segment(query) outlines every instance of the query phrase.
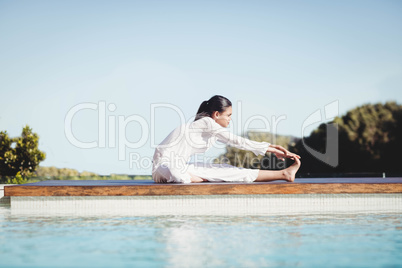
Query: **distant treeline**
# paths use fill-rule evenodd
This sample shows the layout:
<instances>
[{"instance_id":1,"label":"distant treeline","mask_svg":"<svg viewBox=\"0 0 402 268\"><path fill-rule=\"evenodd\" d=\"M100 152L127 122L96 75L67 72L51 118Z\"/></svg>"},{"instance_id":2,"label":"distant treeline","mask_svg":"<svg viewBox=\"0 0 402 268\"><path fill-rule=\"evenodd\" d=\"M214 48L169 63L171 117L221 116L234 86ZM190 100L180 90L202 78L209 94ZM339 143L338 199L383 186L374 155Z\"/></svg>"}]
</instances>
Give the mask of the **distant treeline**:
<instances>
[{"instance_id":1,"label":"distant treeline","mask_svg":"<svg viewBox=\"0 0 402 268\"><path fill-rule=\"evenodd\" d=\"M108 176L103 176L92 172L84 171L80 173L76 170L67 168L45 167L39 166L39 163L45 160L46 156L45 152L40 151L38 147L39 141L39 135L33 131L27 124L22 130L21 135L17 137L10 137L6 131L0 131L0 183L7 183L17 184L29 182L33 182L52 179L53 180L104 180L108 179L119 180L141 180L152 179L151 176L128 175L112 174Z\"/></svg>"},{"instance_id":2,"label":"distant treeline","mask_svg":"<svg viewBox=\"0 0 402 268\"><path fill-rule=\"evenodd\" d=\"M333 121L322 124L307 137L299 138L288 136L274 135L270 133L262 133L250 132L246 134L250 139L258 141L267 141L274 144L279 144L300 155L303 162L298 174L317 173L361 173L374 172L401 173L402 169L400 153L402 149L402 106L394 102L388 102L384 104L366 104L348 111L344 116L336 117ZM291 164L290 160L284 163L272 155L256 157L253 153L244 151L231 147L227 147L227 152L216 159L216 162L226 161L237 166L252 168L269 169L281 169ZM337 152L326 152L332 146Z\"/></svg>"},{"instance_id":3,"label":"distant treeline","mask_svg":"<svg viewBox=\"0 0 402 268\"><path fill-rule=\"evenodd\" d=\"M16 184L25 183L29 183L48 180L150 180L153 178L151 176L143 175L131 175L119 174L101 175L91 172L86 171L80 172L74 169L64 168L50 167L46 167L38 166L35 172L31 173L29 177L23 177L18 175L14 177L12 176L4 176L0 177L0 183L12 183Z\"/></svg>"},{"instance_id":4,"label":"distant treeline","mask_svg":"<svg viewBox=\"0 0 402 268\"><path fill-rule=\"evenodd\" d=\"M51 167L45 167L39 166L32 176L29 180L31 182L35 181L50 180L48 179L57 180L67 180L65 179L72 180L148 180L153 178L151 176L143 175L131 175L121 174L99 175L99 174L87 171L79 172L75 169Z\"/></svg>"}]
</instances>

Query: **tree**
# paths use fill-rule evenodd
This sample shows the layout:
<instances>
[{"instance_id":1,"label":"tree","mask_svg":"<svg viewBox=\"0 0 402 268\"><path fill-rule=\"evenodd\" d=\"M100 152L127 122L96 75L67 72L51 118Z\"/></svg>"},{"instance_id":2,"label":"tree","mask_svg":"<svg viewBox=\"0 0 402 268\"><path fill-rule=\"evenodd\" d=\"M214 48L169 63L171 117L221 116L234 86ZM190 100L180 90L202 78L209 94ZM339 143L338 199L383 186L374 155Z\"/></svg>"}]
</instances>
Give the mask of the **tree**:
<instances>
[{"instance_id":1,"label":"tree","mask_svg":"<svg viewBox=\"0 0 402 268\"><path fill-rule=\"evenodd\" d=\"M0 176L10 176L29 177L36 169L41 161L45 160L45 153L38 149L38 144L39 136L35 133L33 133L31 128L28 125L23 128L21 137L9 138L7 131L0 131Z\"/></svg>"},{"instance_id":2,"label":"tree","mask_svg":"<svg viewBox=\"0 0 402 268\"><path fill-rule=\"evenodd\" d=\"M276 135L266 132L248 132L248 139L268 142L280 145L301 156L302 164L298 174L309 173L332 173L361 172L402 172L402 167L399 156L402 149L402 105L393 102L368 104L357 107L347 112L344 116L336 117L333 121L322 124L307 137L301 139L293 137ZM288 159L284 162L278 160L274 155L255 156L254 153L227 146L226 153L215 159L215 163L227 163L238 167L265 169L282 169L294 162ZM328 154L326 162L317 159L306 149L305 144L311 148L323 154L326 152L327 144L331 144L334 140L327 140L327 133L330 128L336 128L338 135L338 166L334 167L327 164L333 155Z\"/></svg>"},{"instance_id":3,"label":"tree","mask_svg":"<svg viewBox=\"0 0 402 268\"><path fill-rule=\"evenodd\" d=\"M402 148L402 106L392 102L387 103L367 104L348 111L344 116L335 118L331 123L337 126L339 137L339 165L336 167L332 167L313 157L305 148L301 141L300 141L291 149L302 156L302 165L300 171L301 173L308 172L401 172L402 168L399 163L400 159L398 156ZM309 146L322 153L325 153L327 127L331 124L321 124L317 129L313 131L309 137L304 138L304 142Z\"/></svg>"}]
</instances>

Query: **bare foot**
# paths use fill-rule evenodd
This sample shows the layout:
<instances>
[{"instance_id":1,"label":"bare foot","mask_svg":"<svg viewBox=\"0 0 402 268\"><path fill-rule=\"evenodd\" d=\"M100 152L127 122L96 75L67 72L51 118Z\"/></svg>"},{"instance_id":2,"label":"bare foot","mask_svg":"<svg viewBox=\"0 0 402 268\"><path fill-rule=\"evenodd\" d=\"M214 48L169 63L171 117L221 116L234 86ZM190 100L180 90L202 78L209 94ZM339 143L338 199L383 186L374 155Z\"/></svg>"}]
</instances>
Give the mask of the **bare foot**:
<instances>
[{"instance_id":1,"label":"bare foot","mask_svg":"<svg viewBox=\"0 0 402 268\"><path fill-rule=\"evenodd\" d=\"M294 182L296 173L300 167L301 166L301 162L296 156L294 159L295 162L289 167L283 170L283 173L285 177L285 180L289 182Z\"/></svg>"}]
</instances>

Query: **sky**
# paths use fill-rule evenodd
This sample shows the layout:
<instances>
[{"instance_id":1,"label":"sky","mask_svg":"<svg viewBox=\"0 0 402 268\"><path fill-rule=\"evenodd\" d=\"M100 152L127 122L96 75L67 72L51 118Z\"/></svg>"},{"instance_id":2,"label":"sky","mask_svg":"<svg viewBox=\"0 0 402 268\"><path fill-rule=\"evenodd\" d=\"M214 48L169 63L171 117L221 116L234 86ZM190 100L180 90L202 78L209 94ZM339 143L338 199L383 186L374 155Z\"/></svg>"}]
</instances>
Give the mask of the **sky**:
<instances>
[{"instance_id":1,"label":"sky","mask_svg":"<svg viewBox=\"0 0 402 268\"><path fill-rule=\"evenodd\" d=\"M254 130L301 137L306 136L321 123L325 123L359 105L390 101L402 102L402 1L219 1L17 1L0 0L0 131L7 131L11 137L20 135L23 127L28 124L39 137L39 148L47 154L41 165L95 172L102 175L115 174L150 175L152 157L156 146L178 125L192 121L201 102L215 95L225 96L233 102L233 115L229 130L238 135ZM226 151L223 145L210 150L198 160L209 160ZM310 116L319 110L319 118Z\"/></svg>"}]
</instances>

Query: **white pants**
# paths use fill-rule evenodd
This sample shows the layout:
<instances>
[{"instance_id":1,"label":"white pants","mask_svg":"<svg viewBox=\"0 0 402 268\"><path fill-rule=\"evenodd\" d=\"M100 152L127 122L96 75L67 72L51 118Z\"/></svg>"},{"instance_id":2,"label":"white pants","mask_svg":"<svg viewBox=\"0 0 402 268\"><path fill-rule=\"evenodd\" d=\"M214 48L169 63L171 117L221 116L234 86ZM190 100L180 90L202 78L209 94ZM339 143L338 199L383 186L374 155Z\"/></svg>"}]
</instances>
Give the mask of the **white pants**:
<instances>
[{"instance_id":1,"label":"white pants","mask_svg":"<svg viewBox=\"0 0 402 268\"><path fill-rule=\"evenodd\" d=\"M186 173L197 176L212 182L253 182L257 178L259 171L258 169L250 169L237 167L227 164L200 163L189 163L186 167ZM180 182L176 180L169 168L170 167L163 165L159 165L153 173L153 180L157 183Z\"/></svg>"}]
</instances>

